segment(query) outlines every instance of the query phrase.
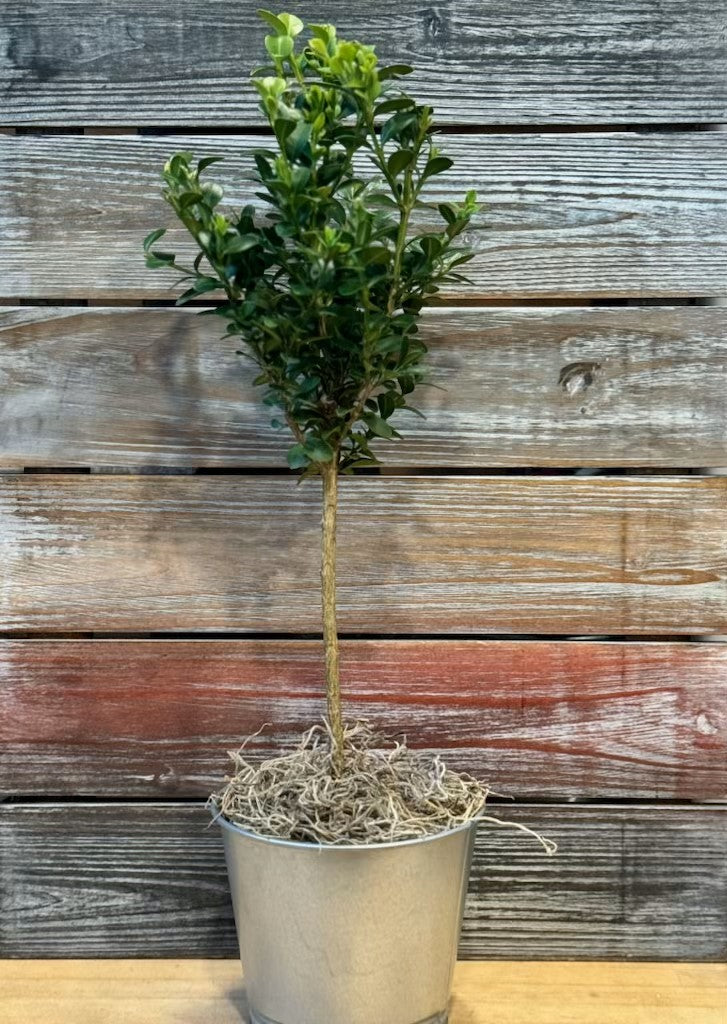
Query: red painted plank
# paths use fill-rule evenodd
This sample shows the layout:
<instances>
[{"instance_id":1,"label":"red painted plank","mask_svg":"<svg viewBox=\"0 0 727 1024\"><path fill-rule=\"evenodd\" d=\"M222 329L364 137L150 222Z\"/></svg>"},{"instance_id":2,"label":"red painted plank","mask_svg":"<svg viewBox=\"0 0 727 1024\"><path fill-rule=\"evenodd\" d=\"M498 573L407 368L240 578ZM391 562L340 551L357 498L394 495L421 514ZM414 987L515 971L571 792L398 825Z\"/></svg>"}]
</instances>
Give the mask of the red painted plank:
<instances>
[{"instance_id":1,"label":"red painted plank","mask_svg":"<svg viewBox=\"0 0 727 1024\"><path fill-rule=\"evenodd\" d=\"M405 732L412 744L441 750L450 764L473 772L501 791L529 797L614 797L716 799L727 798L727 644L506 641L345 641L342 646L342 678L349 716L367 716L389 732ZM6 641L0 644L0 739L5 793L147 797L204 795L219 782L227 766L226 751L266 723L271 723L250 748L261 753L288 743L323 713L320 643L312 641Z\"/></svg>"}]
</instances>

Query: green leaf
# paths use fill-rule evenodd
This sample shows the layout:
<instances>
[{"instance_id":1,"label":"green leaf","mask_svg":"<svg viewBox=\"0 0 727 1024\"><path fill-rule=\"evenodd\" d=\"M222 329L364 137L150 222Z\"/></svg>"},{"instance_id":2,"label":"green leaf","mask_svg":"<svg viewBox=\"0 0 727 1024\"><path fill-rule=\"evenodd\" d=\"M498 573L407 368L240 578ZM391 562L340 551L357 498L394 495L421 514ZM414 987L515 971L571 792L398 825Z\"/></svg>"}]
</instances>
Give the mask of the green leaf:
<instances>
[{"instance_id":1,"label":"green leaf","mask_svg":"<svg viewBox=\"0 0 727 1024\"><path fill-rule=\"evenodd\" d=\"M290 56L294 48L294 41L290 36L286 35L273 36L269 35L265 37L265 46L267 51L273 58L284 59Z\"/></svg>"},{"instance_id":2,"label":"green leaf","mask_svg":"<svg viewBox=\"0 0 727 1024\"><path fill-rule=\"evenodd\" d=\"M288 464L291 469L298 469L306 467L309 464L310 460L304 449L302 444L296 444L289 449L287 456L287 460Z\"/></svg>"},{"instance_id":3,"label":"green leaf","mask_svg":"<svg viewBox=\"0 0 727 1024\"><path fill-rule=\"evenodd\" d=\"M414 159L414 153L410 150L399 150L391 154L387 162L387 167L392 177L397 175L406 168L410 166Z\"/></svg>"},{"instance_id":4,"label":"green leaf","mask_svg":"<svg viewBox=\"0 0 727 1024\"><path fill-rule=\"evenodd\" d=\"M293 37L298 35L303 31L304 23L297 16L286 13L282 13L278 16L278 20L284 25L288 35Z\"/></svg>"},{"instance_id":5,"label":"green leaf","mask_svg":"<svg viewBox=\"0 0 727 1024\"><path fill-rule=\"evenodd\" d=\"M278 137L279 141L284 142L294 129L298 123L298 119L294 119L286 117L279 117L274 120L273 127L275 132ZM283 186L283 182L276 182L277 186L280 191L288 191L287 186Z\"/></svg>"},{"instance_id":6,"label":"green leaf","mask_svg":"<svg viewBox=\"0 0 727 1024\"><path fill-rule=\"evenodd\" d=\"M407 111L401 111L385 122L382 128L380 137L382 144L386 144L389 140L397 138L410 126L415 122L416 118L415 113Z\"/></svg>"},{"instance_id":7,"label":"green leaf","mask_svg":"<svg viewBox=\"0 0 727 1024\"><path fill-rule=\"evenodd\" d=\"M182 151L174 154L165 165L165 171L172 174L173 176L177 176L183 168L188 167L189 163L193 160L193 154L189 151Z\"/></svg>"},{"instance_id":8,"label":"green leaf","mask_svg":"<svg viewBox=\"0 0 727 1024\"><path fill-rule=\"evenodd\" d=\"M143 249L145 252L149 252L150 247L164 235L166 234L166 229L156 229L148 234L143 241Z\"/></svg>"},{"instance_id":9,"label":"green leaf","mask_svg":"<svg viewBox=\"0 0 727 1024\"><path fill-rule=\"evenodd\" d=\"M262 244L261 238L257 235L253 234L243 234L226 241L226 251L229 253L238 253L243 252Z\"/></svg>"},{"instance_id":10,"label":"green leaf","mask_svg":"<svg viewBox=\"0 0 727 1024\"><path fill-rule=\"evenodd\" d=\"M288 136L286 140L286 150L292 159L298 159L309 146L311 131L311 125L303 121L299 121L293 130Z\"/></svg>"},{"instance_id":11,"label":"green leaf","mask_svg":"<svg viewBox=\"0 0 727 1024\"><path fill-rule=\"evenodd\" d=\"M193 286L193 291L198 294L205 293L216 290L222 287L222 283L218 279L210 277L204 276L198 278Z\"/></svg>"},{"instance_id":12,"label":"green leaf","mask_svg":"<svg viewBox=\"0 0 727 1024\"><path fill-rule=\"evenodd\" d=\"M258 9L257 12L258 16L265 21L280 35L284 35L288 34L287 28L283 21L271 12L265 9Z\"/></svg>"},{"instance_id":13,"label":"green leaf","mask_svg":"<svg viewBox=\"0 0 727 1024\"><path fill-rule=\"evenodd\" d=\"M398 436L396 432L382 417L372 413L363 413L362 419L373 434L380 437L388 439Z\"/></svg>"},{"instance_id":14,"label":"green leaf","mask_svg":"<svg viewBox=\"0 0 727 1024\"><path fill-rule=\"evenodd\" d=\"M260 177L264 181L273 176L274 172L272 167L268 160L260 153L254 153L253 155Z\"/></svg>"},{"instance_id":15,"label":"green leaf","mask_svg":"<svg viewBox=\"0 0 727 1024\"><path fill-rule=\"evenodd\" d=\"M250 72L250 78L265 77L276 74L277 70L274 65L266 65L260 66ZM254 81L252 85L256 85Z\"/></svg>"},{"instance_id":16,"label":"green leaf","mask_svg":"<svg viewBox=\"0 0 727 1024\"><path fill-rule=\"evenodd\" d=\"M446 157L438 156L430 159L425 166L424 170L421 177L422 181L431 176L444 172L453 166L453 161Z\"/></svg>"},{"instance_id":17,"label":"green leaf","mask_svg":"<svg viewBox=\"0 0 727 1024\"><path fill-rule=\"evenodd\" d=\"M411 74L413 70L412 66L401 64L397 64L395 65L391 65L381 68L378 73L379 80L383 81L405 75Z\"/></svg>"},{"instance_id":18,"label":"green leaf","mask_svg":"<svg viewBox=\"0 0 727 1024\"><path fill-rule=\"evenodd\" d=\"M435 235L429 234L420 237L419 241L422 249L428 261L432 260L440 253L441 247L441 240Z\"/></svg>"},{"instance_id":19,"label":"green leaf","mask_svg":"<svg viewBox=\"0 0 727 1024\"><path fill-rule=\"evenodd\" d=\"M308 45L311 50L323 57L328 56L328 46L323 40L314 37L309 40Z\"/></svg>"},{"instance_id":20,"label":"green leaf","mask_svg":"<svg viewBox=\"0 0 727 1024\"><path fill-rule=\"evenodd\" d=\"M343 296L348 296L353 295L359 292L361 288L361 282L359 278L355 277L351 278L348 278L341 282L338 287L338 293Z\"/></svg>"},{"instance_id":21,"label":"green leaf","mask_svg":"<svg viewBox=\"0 0 727 1024\"><path fill-rule=\"evenodd\" d=\"M319 438L313 437L308 437L305 442L304 447L305 454L313 461L320 462L327 462L332 460L334 453L332 448L327 442Z\"/></svg>"},{"instance_id":22,"label":"green leaf","mask_svg":"<svg viewBox=\"0 0 727 1024\"><path fill-rule=\"evenodd\" d=\"M172 261L168 259L161 259L147 252L145 259L145 264L147 268L151 269L170 268Z\"/></svg>"},{"instance_id":23,"label":"green leaf","mask_svg":"<svg viewBox=\"0 0 727 1024\"><path fill-rule=\"evenodd\" d=\"M207 157L200 160L197 165L197 173L199 174L214 163L222 161L225 158L221 156L210 156L212 157Z\"/></svg>"},{"instance_id":24,"label":"green leaf","mask_svg":"<svg viewBox=\"0 0 727 1024\"><path fill-rule=\"evenodd\" d=\"M378 105L374 109L374 114L377 116L398 111L411 109L414 105L414 100L407 96L400 97L387 100Z\"/></svg>"},{"instance_id":25,"label":"green leaf","mask_svg":"<svg viewBox=\"0 0 727 1024\"><path fill-rule=\"evenodd\" d=\"M398 205L394 199L389 195L385 193L369 193L366 197L366 201L371 205L380 206L398 209Z\"/></svg>"},{"instance_id":26,"label":"green leaf","mask_svg":"<svg viewBox=\"0 0 727 1024\"><path fill-rule=\"evenodd\" d=\"M179 200L179 209L184 210L198 202L202 197L201 191L189 191L191 192L184 193Z\"/></svg>"},{"instance_id":27,"label":"green leaf","mask_svg":"<svg viewBox=\"0 0 727 1024\"><path fill-rule=\"evenodd\" d=\"M392 415L396 408L396 400L394 396L391 392L387 391L378 396L378 406L380 411L381 417L385 420Z\"/></svg>"},{"instance_id":28,"label":"green leaf","mask_svg":"<svg viewBox=\"0 0 727 1024\"><path fill-rule=\"evenodd\" d=\"M402 337L396 334L392 334L382 338L377 341L376 346L377 350L382 354L387 355L400 350L402 343Z\"/></svg>"},{"instance_id":29,"label":"green leaf","mask_svg":"<svg viewBox=\"0 0 727 1024\"><path fill-rule=\"evenodd\" d=\"M328 43L335 39L336 33L335 27L327 23L323 23L321 24L309 24L308 27L314 37L322 40L323 42Z\"/></svg>"},{"instance_id":30,"label":"green leaf","mask_svg":"<svg viewBox=\"0 0 727 1024\"><path fill-rule=\"evenodd\" d=\"M475 254L471 252L461 254L454 259L449 262L448 267L450 269L463 264L472 260Z\"/></svg>"},{"instance_id":31,"label":"green leaf","mask_svg":"<svg viewBox=\"0 0 727 1024\"><path fill-rule=\"evenodd\" d=\"M386 246L370 246L365 248L360 252L364 263L368 265L375 263L384 264L388 264L393 256L391 252Z\"/></svg>"}]
</instances>

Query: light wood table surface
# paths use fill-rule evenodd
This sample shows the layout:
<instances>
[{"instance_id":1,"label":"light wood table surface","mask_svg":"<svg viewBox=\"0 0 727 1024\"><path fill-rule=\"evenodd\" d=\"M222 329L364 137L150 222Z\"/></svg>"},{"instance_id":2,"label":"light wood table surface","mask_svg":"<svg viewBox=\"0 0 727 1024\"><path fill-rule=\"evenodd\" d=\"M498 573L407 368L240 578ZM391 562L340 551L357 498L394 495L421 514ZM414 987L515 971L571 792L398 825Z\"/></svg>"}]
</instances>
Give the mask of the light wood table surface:
<instances>
[{"instance_id":1,"label":"light wood table surface","mask_svg":"<svg viewBox=\"0 0 727 1024\"><path fill-rule=\"evenodd\" d=\"M450 1024L727 1024L727 965L672 963L512 962L461 962L457 967ZM0 1020L5 1024L242 1024L246 1021L244 989L239 962L232 960L154 960L0 960Z\"/></svg>"}]
</instances>

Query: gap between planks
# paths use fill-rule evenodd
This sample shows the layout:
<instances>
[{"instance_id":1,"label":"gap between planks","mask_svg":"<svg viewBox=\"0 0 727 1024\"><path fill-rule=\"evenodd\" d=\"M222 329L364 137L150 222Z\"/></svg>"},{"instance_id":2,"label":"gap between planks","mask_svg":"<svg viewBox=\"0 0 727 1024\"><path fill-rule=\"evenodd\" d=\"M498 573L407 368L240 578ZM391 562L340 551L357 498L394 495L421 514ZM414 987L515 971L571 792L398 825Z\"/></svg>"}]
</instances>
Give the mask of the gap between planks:
<instances>
[{"instance_id":1,"label":"gap between planks","mask_svg":"<svg viewBox=\"0 0 727 1024\"><path fill-rule=\"evenodd\" d=\"M435 123L434 132L463 135L548 134L585 134L610 131L638 134L650 133L659 134L672 133L724 131L727 126L717 121L666 121L633 123L615 121L598 124L590 123L574 124L564 123L541 124L503 123L459 124L452 122L443 121ZM182 125L161 123L154 125L135 126L131 125L86 126L82 125L51 125L37 124L16 127L0 125L0 134L26 136L31 135L64 135L111 136L128 135L158 136L181 134L216 134L234 136L265 135L272 137L273 131L269 124L216 125L211 123Z\"/></svg>"}]
</instances>

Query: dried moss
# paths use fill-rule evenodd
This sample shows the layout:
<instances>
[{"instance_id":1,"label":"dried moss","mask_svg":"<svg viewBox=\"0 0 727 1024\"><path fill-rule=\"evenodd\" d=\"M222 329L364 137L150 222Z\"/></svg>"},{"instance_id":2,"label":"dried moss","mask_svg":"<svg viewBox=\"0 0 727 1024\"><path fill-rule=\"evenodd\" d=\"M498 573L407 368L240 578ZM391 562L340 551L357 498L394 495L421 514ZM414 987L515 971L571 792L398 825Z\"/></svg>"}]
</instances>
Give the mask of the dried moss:
<instances>
[{"instance_id":1,"label":"dried moss","mask_svg":"<svg viewBox=\"0 0 727 1024\"><path fill-rule=\"evenodd\" d=\"M437 754L409 749L406 744L381 735L364 721L346 725L344 735L345 770L338 775L333 772L330 731L327 724L317 725L304 734L299 745L290 752L256 762L247 758L245 745L230 754L235 768L223 789L209 798L218 815L260 836L329 845L359 845L403 841L434 835L477 819L516 828L536 836L549 854L555 851L554 844L521 825L483 815L490 788L466 774L449 770Z\"/></svg>"}]
</instances>

